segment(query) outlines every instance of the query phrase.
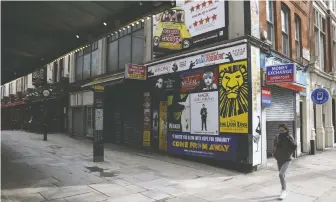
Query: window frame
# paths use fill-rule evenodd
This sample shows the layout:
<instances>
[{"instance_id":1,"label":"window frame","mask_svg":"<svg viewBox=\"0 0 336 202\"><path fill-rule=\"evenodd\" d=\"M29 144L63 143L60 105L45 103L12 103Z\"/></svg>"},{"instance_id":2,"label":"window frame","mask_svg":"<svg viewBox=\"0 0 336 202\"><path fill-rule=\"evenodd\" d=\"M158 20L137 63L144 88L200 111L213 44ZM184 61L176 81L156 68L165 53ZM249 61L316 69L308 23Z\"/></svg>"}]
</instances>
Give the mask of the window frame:
<instances>
[{"instance_id":1,"label":"window frame","mask_svg":"<svg viewBox=\"0 0 336 202\"><path fill-rule=\"evenodd\" d=\"M334 56L333 59L333 63L334 71L336 71L336 23L331 25L333 26L333 55ZM332 2L336 4L336 0L335 2Z\"/></svg>"},{"instance_id":2,"label":"window frame","mask_svg":"<svg viewBox=\"0 0 336 202\"><path fill-rule=\"evenodd\" d=\"M294 40L295 38L296 53L296 57L298 61L300 61L302 56L302 33L301 18L297 15L295 15L295 21L294 19L295 25L295 35Z\"/></svg>"},{"instance_id":3,"label":"window frame","mask_svg":"<svg viewBox=\"0 0 336 202\"><path fill-rule=\"evenodd\" d=\"M290 46L291 48L290 37L290 12L289 8L284 5L281 5L281 26L282 44L282 53L287 56L290 57L291 55ZM286 47L284 47L284 44L286 44ZM283 40L286 38L286 41ZM284 23L286 24L283 24Z\"/></svg>"},{"instance_id":4,"label":"window frame","mask_svg":"<svg viewBox=\"0 0 336 202\"><path fill-rule=\"evenodd\" d=\"M315 56L319 57L319 68L324 70L325 68L325 54L326 52L325 47L326 49L325 42L325 16L322 15L318 9L314 8L314 30L315 38L314 36L315 48ZM316 44L318 44L318 51L316 50L317 46ZM317 37L316 34L318 31L318 35ZM322 37L322 41L321 39Z\"/></svg>"},{"instance_id":5,"label":"window frame","mask_svg":"<svg viewBox=\"0 0 336 202\"><path fill-rule=\"evenodd\" d=\"M113 70L109 71L109 65L108 60L107 58L106 72L111 73L119 71L123 69L119 67L120 65L120 59L119 61L120 53L120 39L121 39L127 36L130 36L131 41L130 46L130 61L132 64L133 60L133 53L132 49L133 41L133 34L138 31L142 29L144 29L144 22L140 22L142 21L135 23L132 24L134 25L129 26L124 29L119 30L115 32L107 37L107 57L109 57L109 50L110 52L109 44L113 42L118 41L118 55L117 68L113 68Z\"/></svg>"},{"instance_id":6,"label":"window frame","mask_svg":"<svg viewBox=\"0 0 336 202\"><path fill-rule=\"evenodd\" d=\"M276 41L275 38L275 34L274 17L275 19L274 10L274 2L271 0L266 0L266 18L267 40L268 43L272 44L272 46L275 50L275 45ZM272 33L268 33L270 28L271 32ZM269 19L270 16L273 19ZM270 36L270 41L269 39Z\"/></svg>"}]
</instances>

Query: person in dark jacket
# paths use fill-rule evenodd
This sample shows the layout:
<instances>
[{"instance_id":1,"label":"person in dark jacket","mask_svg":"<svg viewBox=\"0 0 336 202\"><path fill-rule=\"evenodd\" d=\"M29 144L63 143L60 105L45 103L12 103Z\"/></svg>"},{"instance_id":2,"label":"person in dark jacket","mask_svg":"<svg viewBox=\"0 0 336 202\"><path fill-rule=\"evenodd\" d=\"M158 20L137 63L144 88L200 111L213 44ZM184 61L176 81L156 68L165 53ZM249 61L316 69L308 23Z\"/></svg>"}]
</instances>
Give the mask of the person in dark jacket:
<instances>
[{"instance_id":1,"label":"person in dark jacket","mask_svg":"<svg viewBox=\"0 0 336 202\"><path fill-rule=\"evenodd\" d=\"M289 131L285 124L280 124L279 127L279 133L276 137L274 141L274 156L277 161L278 168L279 172L279 176L281 184L282 189L280 194L279 199L283 199L287 196L286 185L285 176L286 172L290 165L291 164L292 156L297 146L294 139L292 135L289 134Z\"/></svg>"}]
</instances>

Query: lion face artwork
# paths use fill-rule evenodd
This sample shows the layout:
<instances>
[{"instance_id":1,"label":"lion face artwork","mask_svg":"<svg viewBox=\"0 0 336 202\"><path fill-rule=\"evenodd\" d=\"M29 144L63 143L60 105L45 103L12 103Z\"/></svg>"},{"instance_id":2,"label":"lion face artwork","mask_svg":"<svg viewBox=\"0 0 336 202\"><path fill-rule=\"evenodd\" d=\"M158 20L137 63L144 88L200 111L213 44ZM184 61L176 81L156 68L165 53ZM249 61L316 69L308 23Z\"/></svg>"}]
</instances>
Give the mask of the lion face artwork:
<instances>
[{"instance_id":1,"label":"lion face artwork","mask_svg":"<svg viewBox=\"0 0 336 202\"><path fill-rule=\"evenodd\" d=\"M220 71L219 81L220 87L220 117L230 117L239 115L244 113L248 111L248 77L246 65L241 64L237 65L232 65L225 68Z\"/></svg>"}]
</instances>

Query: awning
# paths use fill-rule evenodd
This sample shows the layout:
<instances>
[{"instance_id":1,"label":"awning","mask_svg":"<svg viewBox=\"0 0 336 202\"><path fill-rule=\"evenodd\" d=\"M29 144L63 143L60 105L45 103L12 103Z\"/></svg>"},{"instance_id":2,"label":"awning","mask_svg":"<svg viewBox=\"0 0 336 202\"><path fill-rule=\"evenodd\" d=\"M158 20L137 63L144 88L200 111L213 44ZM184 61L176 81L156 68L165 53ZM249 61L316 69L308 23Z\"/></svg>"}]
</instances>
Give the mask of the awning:
<instances>
[{"instance_id":1,"label":"awning","mask_svg":"<svg viewBox=\"0 0 336 202\"><path fill-rule=\"evenodd\" d=\"M290 89L297 92L304 92L306 88L306 87L296 83L285 83L281 84L275 84L277 85L284 88Z\"/></svg>"},{"instance_id":2,"label":"awning","mask_svg":"<svg viewBox=\"0 0 336 202\"><path fill-rule=\"evenodd\" d=\"M1 108L11 107L25 104L27 103L24 101L19 101L17 102L5 104L1 104Z\"/></svg>"},{"instance_id":3,"label":"awning","mask_svg":"<svg viewBox=\"0 0 336 202\"><path fill-rule=\"evenodd\" d=\"M102 85L112 85L122 83L122 82L124 78L125 73L123 72L121 73L119 73L104 77L96 79L93 81L82 86L81 86L82 88L91 86L99 84Z\"/></svg>"}]
</instances>

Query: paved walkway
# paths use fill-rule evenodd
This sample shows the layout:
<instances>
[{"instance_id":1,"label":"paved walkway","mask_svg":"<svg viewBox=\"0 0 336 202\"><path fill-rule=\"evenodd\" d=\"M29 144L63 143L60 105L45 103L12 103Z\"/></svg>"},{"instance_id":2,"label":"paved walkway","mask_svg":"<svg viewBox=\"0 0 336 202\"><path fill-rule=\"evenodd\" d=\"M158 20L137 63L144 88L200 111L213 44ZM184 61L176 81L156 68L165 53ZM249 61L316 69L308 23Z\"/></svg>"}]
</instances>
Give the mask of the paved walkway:
<instances>
[{"instance_id":1,"label":"paved walkway","mask_svg":"<svg viewBox=\"0 0 336 202\"><path fill-rule=\"evenodd\" d=\"M249 174L243 174L202 164L156 154L147 154L140 152L126 150L116 146L110 145L105 150L105 162L99 163L92 163L92 145L91 141L73 139L61 134L49 135L47 143L43 141L42 135L28 133L17 131L2 131L1 138L1 164L1 189L2 201L44 202L48 201L57 202L96 202L100 201L119 202L148 202L152 201L181 202L187 201L194 202L204 202L209 201L224 202L275 201L280 191L280 187L274 160L270 160L268 168ZM287 176L289 194L285 201L292 202L329 202L336 201L336 150L330 150L314 156L308 156L295 160Z\"/></svg>"}]
</instances>

